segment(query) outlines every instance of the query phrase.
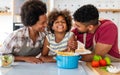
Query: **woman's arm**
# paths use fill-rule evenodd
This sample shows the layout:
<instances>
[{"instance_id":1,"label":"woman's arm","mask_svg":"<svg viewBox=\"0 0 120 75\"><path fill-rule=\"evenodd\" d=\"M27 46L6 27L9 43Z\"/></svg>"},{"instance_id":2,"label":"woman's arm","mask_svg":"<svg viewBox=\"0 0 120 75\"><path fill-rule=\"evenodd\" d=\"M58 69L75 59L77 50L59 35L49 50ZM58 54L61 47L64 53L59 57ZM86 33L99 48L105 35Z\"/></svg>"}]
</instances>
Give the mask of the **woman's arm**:
<instances>
[{"instance_id":1,"label":"woman's arm","mask_svg":"<svg viewBox=\"0 0 120 75\"><path fill-rule=\"evenodd\" d=\"M15 61L20 61L32 63L42 63L42 60L39 59L34 56L15 56Z\"/></svg>"}]
</instances>

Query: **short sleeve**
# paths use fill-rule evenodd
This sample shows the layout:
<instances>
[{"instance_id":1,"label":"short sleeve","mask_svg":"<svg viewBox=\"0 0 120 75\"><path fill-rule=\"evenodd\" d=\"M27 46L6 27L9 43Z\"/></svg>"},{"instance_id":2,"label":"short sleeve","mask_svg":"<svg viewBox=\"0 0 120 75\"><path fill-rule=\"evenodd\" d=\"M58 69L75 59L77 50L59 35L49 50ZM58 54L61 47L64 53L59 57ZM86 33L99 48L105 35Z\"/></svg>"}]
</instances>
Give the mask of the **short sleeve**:
<instances>
[{"instance_id":1,"label":"short sleeve","mask_svg":"<svg viewBox=\"0 0 120 75\"><path fill-rule=\"evenodd\" d=\"M3 49L3 53L12 53L12 50L14 46L16 41L16 37L15 37L14 33L12 33L4 40L2 48Z\"/></svg>"},{"instance_id":2,"label":"short sleeve","mask_svg":"<svg viewBox=\"0 0 120 75\"><path fill-rule=\"evenodd\" d=\"M70 32L69 36L70 38L75 34L73 32Z\"/></svg>"},{"instance_id":3,"label":"short sleeve","mask_svg":"<svg viewBox=\"0 0 120 75\"><path fill-rule=\"evenodd\" d=\"M109 25L105 27L100 29L98 35L97 34L98 38L98 41L97 42L108 44L113 45L115 41L118 36L118 34L117 27L113 25Z\"/></svg>"},{"instance_id":4,"label":"short sleeve","mask_svg":"<svg viewBox=\"0 0 120 75\"><path fill-rule=\"evenodd\" d=\"M46 38L48 41L49 43L50 41L50 35L48 34L47 33Z\"/></svg>"}]
</instances>

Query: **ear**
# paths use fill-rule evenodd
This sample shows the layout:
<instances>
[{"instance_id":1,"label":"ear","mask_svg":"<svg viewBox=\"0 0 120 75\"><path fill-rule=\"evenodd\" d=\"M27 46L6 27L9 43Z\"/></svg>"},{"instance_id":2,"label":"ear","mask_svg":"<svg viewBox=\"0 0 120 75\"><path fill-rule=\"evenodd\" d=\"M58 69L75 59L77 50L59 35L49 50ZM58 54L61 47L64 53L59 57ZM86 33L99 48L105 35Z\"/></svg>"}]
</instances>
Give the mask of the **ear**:
<instances>
[{"instance_id":1,"label":"ear","mask_svg":"<svg viewBox=\"0 0 120 75\"><path fill-rule=\"evenodd\" d=\"M88 28L90 31L93 30L94 26L93 25L89 25Z\"/></svg>"}]
</instances>

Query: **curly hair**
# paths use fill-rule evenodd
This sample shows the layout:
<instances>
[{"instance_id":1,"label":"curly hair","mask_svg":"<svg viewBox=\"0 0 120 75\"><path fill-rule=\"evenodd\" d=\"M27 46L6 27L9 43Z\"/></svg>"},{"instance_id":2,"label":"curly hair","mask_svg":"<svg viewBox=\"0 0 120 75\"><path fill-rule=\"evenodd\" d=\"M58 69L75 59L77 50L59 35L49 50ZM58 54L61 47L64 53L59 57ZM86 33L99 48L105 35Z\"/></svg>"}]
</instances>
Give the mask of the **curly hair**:
<instances>
[{"instance_id":1,"label":"curly hair","mask_svg":"<svg viewBox=\"0 0 120 75\"><path fill-rule=\"evenodd\" d=\"M55 19L56 21L59 16L60 16L64 17L66 22L67 28L66 32L70 31L72 24L72 18L70 14L70 11L66 10L67 9L60 11L59 11L56 9L55 9L51 12L50 13L48 16L48 28L50 29L51 33L55 33L54 32L52 28L53 24L55 21Z\"/></svg>"},{"instance_id":2,"label":"curly hair","mask_svg":"<svg viewBox=\"0 0 120 75\"><path fill-rule=\"evenodd\" d=\"M86 25L91 25L89 24L96 25L98 24L99 13L96 7L90 4L86 4L88 5L85 5L76 10L74 14L73 15L74 20L80 22L84 23Z\"/></svg>"},{"instance_id":3,"label":"curly hair","mask_svg":"<svg viewBox=\"0 0 120 75\"><path fill-rule=\"evenodd\" d=\"M39 0L31 0L27 1L22 5L21 10L21 14L20 12L21 18L21 20L25 27L26 26L33 26L35 24L37 24L35 23L39 20L39 16L46 14L47 11L46 4Z\"/></svg>"}]
</instances>

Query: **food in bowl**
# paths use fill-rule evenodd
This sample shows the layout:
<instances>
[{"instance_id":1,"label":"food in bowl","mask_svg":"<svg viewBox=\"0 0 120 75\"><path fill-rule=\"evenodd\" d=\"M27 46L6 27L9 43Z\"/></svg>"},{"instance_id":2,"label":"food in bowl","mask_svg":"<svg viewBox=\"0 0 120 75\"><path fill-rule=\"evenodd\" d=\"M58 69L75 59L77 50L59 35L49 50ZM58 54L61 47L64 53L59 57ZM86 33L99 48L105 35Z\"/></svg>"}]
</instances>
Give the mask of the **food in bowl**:
<instances>
[{"instance_id":1,"label":"food in bowl","mask_svg":"<svg viewBox=\"0 0 120 75\"><path fill-rule=\"evenodd\" d=\"M73 56L74 54L74 52L62 52L58 51L57 53L58 55L67 56Z\"/></svg>"},{"instance_id":2,"label":"food in bowl","mask_svg":"<svg viewBox=\"0 0 120 75\"><path fill-rule=\"evenodd\" d=\"M3 55L2 58L2 67L7 67L11 66L12 62L13 64L14 59L12 55Z\"/></svg>"},{"instance_id":3,"label":"food in bowl","mask_svg":"<svg viewBox=\"0 0 120 75\"><path fill-rule=\"evenodd\" d=\"M75 50L75 52L83 52L87 50L83 47L82 47L79 49Z\"/></svg>"}]
</instances>

